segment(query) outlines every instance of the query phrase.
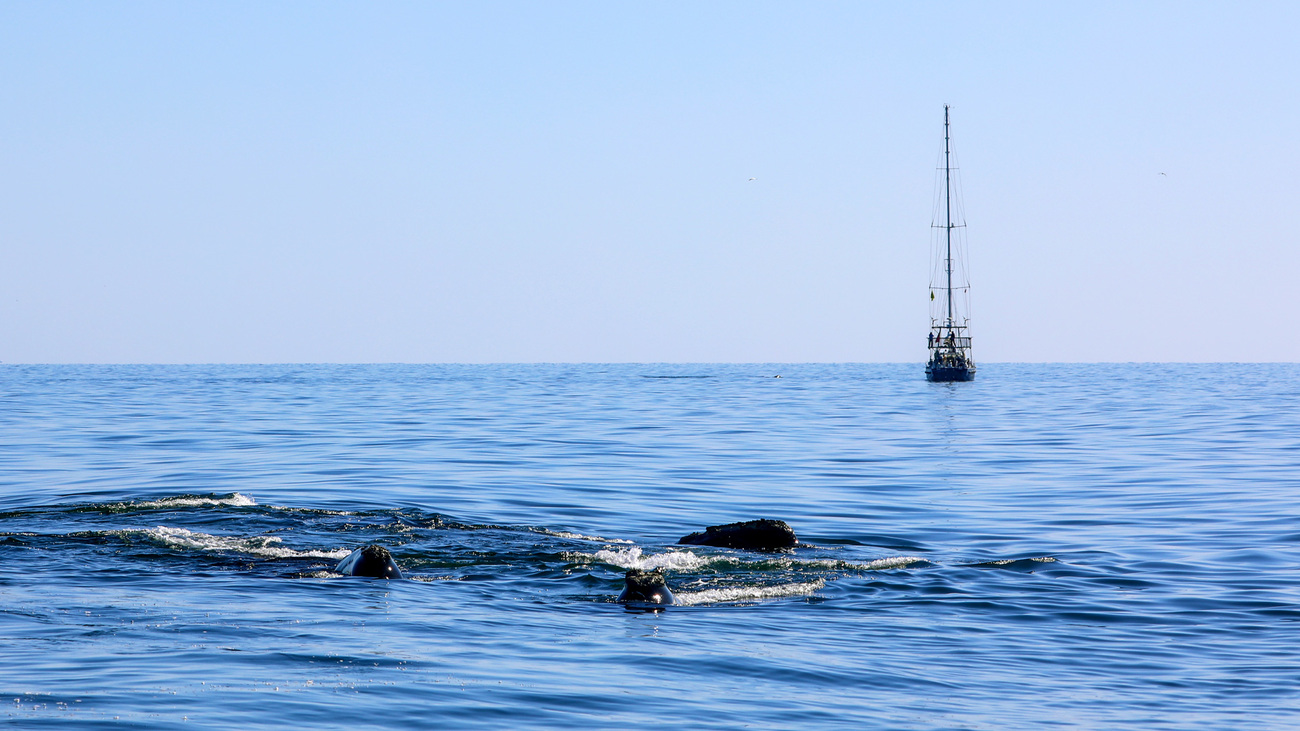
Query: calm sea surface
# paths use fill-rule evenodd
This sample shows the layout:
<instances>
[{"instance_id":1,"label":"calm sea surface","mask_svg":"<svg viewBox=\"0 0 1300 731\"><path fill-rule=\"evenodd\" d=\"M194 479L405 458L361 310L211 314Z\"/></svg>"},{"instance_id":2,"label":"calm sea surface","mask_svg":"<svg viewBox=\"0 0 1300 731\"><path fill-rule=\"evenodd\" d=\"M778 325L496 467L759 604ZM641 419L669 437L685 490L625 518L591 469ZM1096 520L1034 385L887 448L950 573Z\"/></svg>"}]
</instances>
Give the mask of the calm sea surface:
<instances>
[{"instance_id":1,"label":"calm sea surface","mask_svg":"<svg viewBox=\"0 0 1300 731\"><path fill-rule=\"evenodd\" d=\"M17 728L291 728L1042 729L1288 729L1300 727L1300 365L983 365L973 384L926 384L920 365L621 365L451 366L0 366L0 700L7 723ZM675 544L704 526L762 517L787 520L806 545L774 555ZM615 602L625 569L663 567L682 604L658 613L631 611ZM373 542L390 547L410 581L341 577L330 570L350 550Z\"/></svg>"}]
</instances>

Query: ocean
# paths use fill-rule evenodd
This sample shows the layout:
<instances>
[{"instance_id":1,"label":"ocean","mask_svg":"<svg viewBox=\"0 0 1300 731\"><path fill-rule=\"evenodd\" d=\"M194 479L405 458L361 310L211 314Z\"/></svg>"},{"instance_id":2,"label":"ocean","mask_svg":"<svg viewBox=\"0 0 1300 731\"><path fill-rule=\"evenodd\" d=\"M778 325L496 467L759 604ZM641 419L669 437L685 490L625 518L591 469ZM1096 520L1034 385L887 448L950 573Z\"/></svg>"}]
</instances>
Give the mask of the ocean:
<instances>
[{"instance_id":1,"label":"ocean","mask_svg":"<svg viewBox=\"0 0 1300 731\"><path fill-rule=\"evenodd\" d=\"M974 383L927 384L920 364L821 364L0 366L0 705L13 728L680 729L1286 729L1300 727L1300 372L1298 364L983 364ZM786 520L801 546L772 554L677 544L678 538L712 525L757 518ZM651 612L616 603L628 568L663 568L680 604ZM391 581L339 576L330 569L353 549L373 543L389 547L408 579Z\"/></svg>"}]
</instances>

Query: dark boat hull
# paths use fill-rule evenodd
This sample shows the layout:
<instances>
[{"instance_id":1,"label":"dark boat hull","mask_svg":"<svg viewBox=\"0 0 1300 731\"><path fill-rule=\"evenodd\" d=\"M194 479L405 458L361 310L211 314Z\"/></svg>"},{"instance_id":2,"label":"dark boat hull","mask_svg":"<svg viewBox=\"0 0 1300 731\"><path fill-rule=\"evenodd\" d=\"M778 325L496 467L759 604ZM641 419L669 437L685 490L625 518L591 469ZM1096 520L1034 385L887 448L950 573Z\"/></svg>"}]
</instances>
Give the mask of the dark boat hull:
<instances>
[{"instance_id":1,"label":"dark boat hull","mask_svg":"<svg viewBox=\"0 0 1300 731\"><path fill-rule=\"evenodd\" d=\"M972 366L950 366L927 364L926 371L927 380L933 382L965 382L974 380L976 369Z\"/></svg>"}]
</instances>

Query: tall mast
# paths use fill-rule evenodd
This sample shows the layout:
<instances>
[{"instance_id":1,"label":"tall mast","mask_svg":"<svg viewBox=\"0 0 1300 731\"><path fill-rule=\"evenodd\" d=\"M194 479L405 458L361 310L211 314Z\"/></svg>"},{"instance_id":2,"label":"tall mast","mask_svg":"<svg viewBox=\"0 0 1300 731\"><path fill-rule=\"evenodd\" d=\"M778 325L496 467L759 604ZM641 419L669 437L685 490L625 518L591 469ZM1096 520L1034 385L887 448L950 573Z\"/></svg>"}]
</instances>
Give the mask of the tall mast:
<instances>
[{"instance_id":1,"label":"tall mast","mask_svg":"<svg viewBox=\"0 0 1300 731\"><path fill-rule=\"evenodd\" d=\"M964 251L965 240L964 233L954 242L953 229L964 228L964 210L960 189L956 191L957 216L955 221L953 207L954 188L961 183L953 179L954 166L950 129L950 105L944 104L943 199L935 198L931 224L930 318L932 331L926 340L930 355L925 371L927 380L933 382L970 381L974 379L976 368L971 355L971 339L969 335L969 319L964 317L969 306L969 284ZM960 311L954 299L954 254L962 258L962 270L956 273L957 287L964 293L963 306ZM943 273L947 279L936 287L934 261L935 256L943 256ZM945 302L938 305L942 313L938 318L935 311L936 288L946 290ZM935 240L933 231L941 226L944 230L944 241Z\"/></svg>"},{"instance_id":2,"label":"tall mast","mask_svg":"<svg viewBox=\"0 0 1300 731\"><path fill-rule=\"evenodd\" d=\"M947 325L951 328L953 321L952 314L953 310L952 291L952 257L951 234L952 230L951 209L951 194L949 157L950 153L949 136L949 105L945 104L945 205L947 246L946 257L947 291Z\"/></svg>"}]
</instances>

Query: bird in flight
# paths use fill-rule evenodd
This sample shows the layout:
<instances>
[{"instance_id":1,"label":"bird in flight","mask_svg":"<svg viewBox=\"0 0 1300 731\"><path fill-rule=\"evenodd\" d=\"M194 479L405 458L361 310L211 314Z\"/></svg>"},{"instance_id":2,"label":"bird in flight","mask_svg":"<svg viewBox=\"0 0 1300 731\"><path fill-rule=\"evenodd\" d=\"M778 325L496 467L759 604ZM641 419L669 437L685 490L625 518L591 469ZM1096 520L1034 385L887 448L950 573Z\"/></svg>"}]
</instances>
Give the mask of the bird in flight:
<instances>
[{"instance_id":1,"label":"bird in flight","mask_svg":"<svg viewBox=\"0 0 1300 731\"><path fill-rule=\"evenodd\" d=\"M1159 174L1163 176L1167 177L1167 174L1164 172L1160 172Z\"/></svg>"},{"instance_id":2,"label":"bird in flight","mask_svg":"<svg viewBox=\"0 0 1300 731\"><path fill-rule=\"evenodd\" d=\"M756 177L751 177L747 180L752 181L756 180Z\"/></svg>"}]
</instances>

